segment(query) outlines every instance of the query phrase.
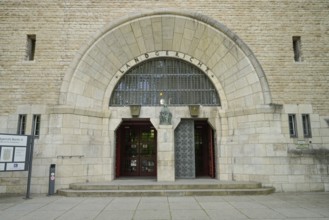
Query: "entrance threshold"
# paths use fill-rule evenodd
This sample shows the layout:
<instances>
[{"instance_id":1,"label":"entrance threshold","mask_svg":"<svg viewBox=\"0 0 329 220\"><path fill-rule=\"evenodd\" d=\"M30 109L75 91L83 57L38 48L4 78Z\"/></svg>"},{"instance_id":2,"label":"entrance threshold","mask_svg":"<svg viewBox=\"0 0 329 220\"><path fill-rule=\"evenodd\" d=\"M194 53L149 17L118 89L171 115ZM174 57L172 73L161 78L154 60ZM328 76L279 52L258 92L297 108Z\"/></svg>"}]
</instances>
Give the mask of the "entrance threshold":
<instances>
[{"instance_id":1,"label":"entrance threshold","mask_svg":"<svg viewBox=\"0 0 329 220\"><path fill-rule=\"evenodd\" d=\"M181 178L177 179L174 181L159 181L158 182L156 178L131 178L127 177L129 178L117 178L112 181L104 184L115 185L167 185L216 185L220 185L228 187L232 187L235 188L241 184L250 184L249 188L250 187L259 187L261 184L257 182L237 181L222 181L217 179L211 178L203 178L187 179Z\"/></svg>"},{"instance_id":2,"label":"entrance threshold","mask_svg":"<svg viewBox=\"0 0 329 220\"><path fill-rule=\"evenodd\" d=\"M155 179L127 178L122 179L116 179L110 182L80 183L70 184L70 189L62 189L58 190L58 194L71 197L80 196L210 196L233 195L261 195L273 193L276 190L272 187L262 187L262 183L254 182L230 181L220 181L216 179L205 178L191 179L178 179L173 182L159 182Z\"/></svg>"}]
</instances>

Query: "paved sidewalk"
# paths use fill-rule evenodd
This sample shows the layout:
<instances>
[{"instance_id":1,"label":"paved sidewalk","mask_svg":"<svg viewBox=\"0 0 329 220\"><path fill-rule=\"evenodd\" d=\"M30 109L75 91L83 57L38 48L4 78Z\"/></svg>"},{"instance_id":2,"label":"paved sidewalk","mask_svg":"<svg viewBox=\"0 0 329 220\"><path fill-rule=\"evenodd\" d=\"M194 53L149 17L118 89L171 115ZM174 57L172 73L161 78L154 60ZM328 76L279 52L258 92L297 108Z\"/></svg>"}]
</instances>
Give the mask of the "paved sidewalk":
<instances>
[{"instance_id":1,"label":"paved sidewalk","mask_svg":"<svg viewBox=\"0 0 329 220\"><path fill-rule=\"evenodd\" d=\"M69 219L67 220L95 219L99 220L104 219L108 220L113 219L117 220L126 219L196 219L198 220L209 219L297 219L318 220L329 219L329 193L276 193L271 195L261 196L218 196L204 197L202 196L190 197L99 197L71 198L59 196L31 195L32 199L24 200L23 196L19 197L0 197L0 220L21 219L29 219L33 220L42 219Z\"/></svg>"}]
</instances>

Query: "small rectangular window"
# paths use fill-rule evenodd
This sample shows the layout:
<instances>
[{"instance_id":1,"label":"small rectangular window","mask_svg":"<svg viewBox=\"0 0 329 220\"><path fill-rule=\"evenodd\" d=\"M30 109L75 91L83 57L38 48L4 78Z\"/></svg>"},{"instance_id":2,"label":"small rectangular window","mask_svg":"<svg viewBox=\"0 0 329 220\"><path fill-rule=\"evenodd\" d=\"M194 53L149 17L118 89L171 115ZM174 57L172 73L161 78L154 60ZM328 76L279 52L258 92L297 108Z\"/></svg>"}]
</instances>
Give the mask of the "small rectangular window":
<instances>
[{"instance_id":1,"label":"small rectangular window","mask_svg":"<svg viewBox=\"0 0 329 220\"><path fill-rule=\"evenodd\" d=\"M288 115L289 125L289 129L290 137L297 137L297 130L296 115L294 114L290 114Z\"/></svg>"},{"instance_id":2,"label":"small rectangular window","mask_svg":"<svg viewBox=\"0 0 329 220\"><path fill-rule=\"evenodd\" d=\"M27 39L26 54L26 60L31 61L35 60L34 59L36 44L36 35L27 35Z\"/></svg>"},{"instance_id":3,"label":"small rectangular window","mask_svg":"<svg viewBox=\"0 0 329 220\"><path fill-rule=\"evenodd\" d=\"M26 123L27 115L23 114L21 115L19 115L18 122L18 127L17 134L22 135L24 135L26 132Z\"/></svg>"},{"instance_id":4,"label":"small rectangular window","mask_svg":"<svg viewBox=\"0 0 329 220\"><path fill-rule=\"evenodd\" d=\"M299 36L293 36L292 39L293 43L294 59L295 62L300 62L302 61L301 46L301 37Z\"/></svg>"},{"instance_id":5,"label":"small rectangular window","mask_svg":"<svg viewBox=\"0 0 329 220\"><path fill-rule=\"evenodd\" d=\"M312 136L311 131L311 127L309 114L302 114L303 131L304 137L305 138L311 138Z\"/></svg>"},{"instance_id":6,"label":"small rectangular window","mask_svg":"<svg viewBox=\"0 0 329 220\"><path fill-rule=\"evenodd\" d=\"M41 115L33 115L32 131L32 135L33 134L35 138L39 138L40 132L40 131Z\"/></svg>"}]
</instances>

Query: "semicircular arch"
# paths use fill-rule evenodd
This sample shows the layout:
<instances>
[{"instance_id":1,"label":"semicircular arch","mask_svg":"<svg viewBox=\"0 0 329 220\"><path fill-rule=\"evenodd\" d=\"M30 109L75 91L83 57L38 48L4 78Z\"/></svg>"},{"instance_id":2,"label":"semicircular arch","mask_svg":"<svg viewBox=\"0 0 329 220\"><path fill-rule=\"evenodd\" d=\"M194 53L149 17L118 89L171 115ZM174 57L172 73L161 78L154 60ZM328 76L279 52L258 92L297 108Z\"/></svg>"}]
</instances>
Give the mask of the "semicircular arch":
<instances>
[{"instance_id":1,"label":"semicircular arch","mask_svg":"<svg viewBox=\"0 0 329 220\"><path fill-rule=\"evenodd\" d=\"M197 65L204 64L219 84L225 99L221 96L221 101L227 102L225 108L243 108L263 104L271 104L271 97L266 77L262 68L256 57L245 43L235 34L222 24L215 20L201 14L172 10L160 10L141 13L123 18L107 25L98 32L85 47L80 49L64 78L61 89L60 104L84 108L101 109L108 109L109 91L114 89L120 70L130 62L141 56L159 51L174 51L196 60Z\"/></svg>"}]
</instances>

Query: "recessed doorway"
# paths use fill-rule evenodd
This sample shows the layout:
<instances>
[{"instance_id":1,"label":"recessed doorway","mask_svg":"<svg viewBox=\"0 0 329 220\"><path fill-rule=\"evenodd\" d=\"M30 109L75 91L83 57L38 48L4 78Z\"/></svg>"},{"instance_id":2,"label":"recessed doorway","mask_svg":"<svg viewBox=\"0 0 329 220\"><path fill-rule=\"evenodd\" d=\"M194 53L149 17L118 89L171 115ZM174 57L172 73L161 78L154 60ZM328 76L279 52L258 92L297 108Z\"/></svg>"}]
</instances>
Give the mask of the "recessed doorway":
<instances>
[{"instance_id":1,"label":"recessed doorway","mask_svg":"<svg viewBox=\"0 0 329 220\"><path fill-rule=\"evenodd\" d=\"M137 177L152 176L156 176L157 164L157 134L156 130L153 126L149 120L129 120L121 122L122 123L116 132L116 177L123 177L132 176Z\"/></svg>"},{"instance_id":2,"label":"recessed doorway","mask_svg":"<svg viewBox=\"0 0 329 220\"><path fill-rule=\"evenodd\" d=\"M177 127L175 131L175 174L176 178L186 178L209 177L214 178L215 176L214 146L214 132L212 128L208 123L207 120L182 119L180 123Z\"/></svg>"}]
</instances>

